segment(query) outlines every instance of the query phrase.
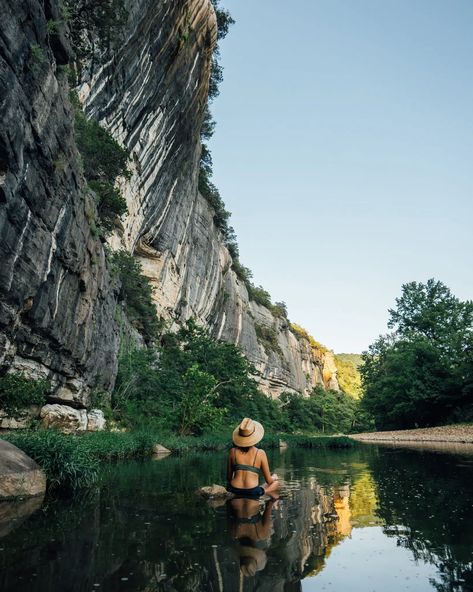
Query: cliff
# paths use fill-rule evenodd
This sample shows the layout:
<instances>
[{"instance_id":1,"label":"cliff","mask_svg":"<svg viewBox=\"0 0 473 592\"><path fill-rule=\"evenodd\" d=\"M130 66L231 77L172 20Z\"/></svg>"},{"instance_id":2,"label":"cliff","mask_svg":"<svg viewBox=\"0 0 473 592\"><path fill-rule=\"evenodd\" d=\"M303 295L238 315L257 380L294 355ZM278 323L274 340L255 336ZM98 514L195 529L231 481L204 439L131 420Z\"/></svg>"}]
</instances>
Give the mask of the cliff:
<instances>
[{"instance_id":1,"label":"cliff","mask_svg":"<svg viewBox=\"0 0 473 592\"><path fill-rule=\"evenodd\" d=\"M73 116L69 105L67 78L62 67L69 59L67 43L64 37L51 44L47 31L47 20L58 18L56 2L39 3L33 0L1 1L2 31L0 38L0 261L0 368L24 372L27 376L48 378L52 383L56 400L78 406L87 405L90 389L96 386L111 388L115 377L118 336L114 323L115 295L107 270L102 243L90 233L87 210L94 207L83 191L83 182L73 134Z\"/></svg>"},{"instance_id":2,"label":"cliff","mask_svg":"<svg viewBox=\"0 0 473 592\"><path fill-rule=\"evenodd\" d=\"M238 344L258 369L261 388L273 397L286 389L307 392L317 383L338 389L333 353L314 347L307 338L293 333L286 318L276 318L271 311L249 299L247 288L232 270L232 259L213 220L214 212L198 191L201 122L207 102L212 53L217 37L216 17L210 0L186 0L164 1L140 0L127 3L128 17L124 40L109 62L82 78L79 94L88 115L98 120L131 154L132 177L121 186L129 211L110 240L113 248L123 247L138 257L152 283L159 314L175 327L191 316L209 328L215 337ZM80 407L87 406L91 388L111 389L114 380L119 333L115 319L116 294L107 268L103 245L90 229L90 211L94 206L86 194L73 134L73 118L68 99L68 86L63 66L71 59L65 36L48 34L48 22L58 19L56 0L47 0L44 7L33 0L0 1L5 26L0 37L0 89L2 118L0 124L0 364L2 370L20 370L33 377L46 377L53 382L53 399ZM261 338L262 328L271 331L272 342Z\"/></svg>"},{"instance_id":3,"label":"cliff","mask_svg":"<svg viewBox=\"0 0 473 592\"><path fill-rule=\"evenodd\" d=\"M333 353L315 348L306 338L293 334L286 318L278 318L268 309L249 299L247 288L232 269L232 259L213 220L215 213L198 191L198 166L200 154L200 130L207 99L211 54L217 35L215 15L210 0L191 0L157 5L148 0L129 5L129 36L112 60L80 89L89 115L99 120L132 155L134 165L133 177L122 187L127 198L129 213L123 222L123 229L111 240L114 247L123 247L135 253L153 284L156 304L161 315L170 322L179 324L192 316L211 329L215 337L238 345L257 367L261 389L275 397L287 389L308 393L317 383L338 389ZM257 337L262 328L274 335L273 344Z\"/></svg>"}]
</instances>

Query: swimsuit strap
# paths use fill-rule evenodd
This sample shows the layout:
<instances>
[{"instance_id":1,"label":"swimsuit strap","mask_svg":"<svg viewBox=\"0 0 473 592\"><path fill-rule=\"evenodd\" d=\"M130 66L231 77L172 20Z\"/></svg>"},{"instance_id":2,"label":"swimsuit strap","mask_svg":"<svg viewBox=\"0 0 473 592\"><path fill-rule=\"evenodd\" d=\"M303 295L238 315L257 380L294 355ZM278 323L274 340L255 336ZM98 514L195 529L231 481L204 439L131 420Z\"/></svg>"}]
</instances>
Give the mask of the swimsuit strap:
<instances>
[{"instance_id":1,"label":"swimsuit strap","mask_svg":"<svg viewBox=\"0 0 473 592\"><path fill-rule=\"evenodd\" d=\"M247 471L255 473L259 475L261 474L261 469L255 466L256 459L258 455L259 450L258 448L253 461L253 465L248 465L240 463L237 463L236 454L236 450L237 449L233 448L233 455L234 459L233 470L235 471L240 470Z\"/></svg>"}]
</instances>

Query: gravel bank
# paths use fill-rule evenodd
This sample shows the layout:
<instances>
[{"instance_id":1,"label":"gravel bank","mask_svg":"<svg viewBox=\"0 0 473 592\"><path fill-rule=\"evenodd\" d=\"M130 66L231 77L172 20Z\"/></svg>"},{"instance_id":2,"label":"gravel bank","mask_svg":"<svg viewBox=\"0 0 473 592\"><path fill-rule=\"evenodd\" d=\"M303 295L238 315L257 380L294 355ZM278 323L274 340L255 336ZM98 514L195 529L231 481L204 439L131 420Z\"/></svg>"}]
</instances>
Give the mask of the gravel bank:
<instances>
[{"instance_id":1,"label":"gravel bank","mask_svg":"<svg viewBox=\"0 0 473 592\"><path fill-rule=\"evenodd\" d=\"M350 435L351 438L361 441L408 442L445 442L468 443L473 443L473 425L459 424L461 425L453 425L418 429L364 433Z\"/></svg>"}]
</instances>

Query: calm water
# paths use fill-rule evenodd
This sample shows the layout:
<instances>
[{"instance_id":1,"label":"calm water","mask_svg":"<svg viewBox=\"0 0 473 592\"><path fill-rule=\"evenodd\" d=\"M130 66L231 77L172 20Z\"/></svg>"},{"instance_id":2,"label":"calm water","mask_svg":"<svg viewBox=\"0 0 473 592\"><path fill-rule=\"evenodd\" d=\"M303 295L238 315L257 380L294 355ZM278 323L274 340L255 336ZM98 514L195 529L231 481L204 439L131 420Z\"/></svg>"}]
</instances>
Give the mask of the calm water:
<instances>
[{"instance_id":1,"label":"calm water","mask_svg":"<svg viewBox=\"0 0 473 592\"><path fill-rule=\"evenodd\" d=\"M199 486L224 480L224 454L209 454L118 465L109 469L106 482L99 490L73 503L64 501L49 503L10 531L2 520L7 507L0 508L0 590L37 592L54 591L230 592L267 591L275 592L352 591L473 591L473 456L382 448L365 445L354 451L332 452L289 450L271 455L271 465L287 481L288 497L269 507L242 501L212 506L192 493Z\"/></svg>"}]
</instances>

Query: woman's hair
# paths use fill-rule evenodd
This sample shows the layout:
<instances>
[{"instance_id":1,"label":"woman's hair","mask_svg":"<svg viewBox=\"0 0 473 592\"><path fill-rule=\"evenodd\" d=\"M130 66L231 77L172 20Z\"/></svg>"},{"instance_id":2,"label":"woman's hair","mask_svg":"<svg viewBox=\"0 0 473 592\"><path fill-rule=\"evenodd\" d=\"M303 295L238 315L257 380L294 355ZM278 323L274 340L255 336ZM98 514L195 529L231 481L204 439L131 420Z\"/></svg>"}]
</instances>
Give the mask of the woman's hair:
<instances>
[{"instance_id":1,"label":"woman's hair","mask_svg":"<svg viewBox=\"0 0 473 592\"><path fill-rule=\"evenodd\" d=\"M252 446L237 446L238 449L243 452L247 452L251 447Z\"/></svg>"}]
</instances>

